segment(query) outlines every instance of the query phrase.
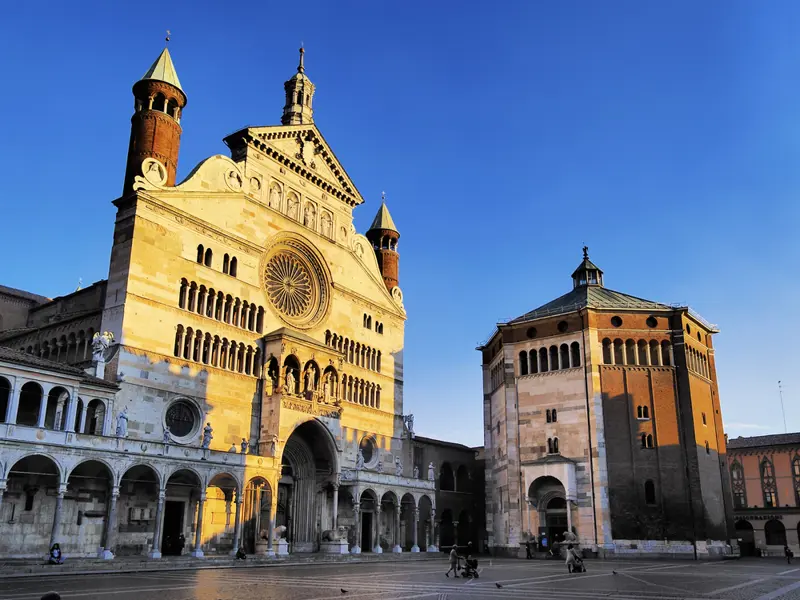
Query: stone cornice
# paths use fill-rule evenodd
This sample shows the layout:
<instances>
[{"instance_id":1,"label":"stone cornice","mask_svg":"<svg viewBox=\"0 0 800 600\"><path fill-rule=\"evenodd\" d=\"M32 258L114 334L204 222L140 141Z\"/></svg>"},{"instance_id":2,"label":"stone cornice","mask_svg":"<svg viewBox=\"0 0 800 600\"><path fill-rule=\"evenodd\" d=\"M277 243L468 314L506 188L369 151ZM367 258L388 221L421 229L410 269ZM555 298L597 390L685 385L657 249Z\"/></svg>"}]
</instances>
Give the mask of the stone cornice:
<instances>
[{"instance_id":1,"label":"stone cornice","mask_svg":"<svg viewBox=\"0 0 800 600\"><path fill-rule=\"evenodd\" d=\"M332 282L332 287L336 290L354 299L363 306L376 311L382 311L403 321L407 319L405 312L400 310L392 300L391 304L391 308L381 305L350 288L339 283ZM385 286L381 280L381 285L385 290ZM384 318L381 314L379 318Z\"/></svg>"}]
</instances>

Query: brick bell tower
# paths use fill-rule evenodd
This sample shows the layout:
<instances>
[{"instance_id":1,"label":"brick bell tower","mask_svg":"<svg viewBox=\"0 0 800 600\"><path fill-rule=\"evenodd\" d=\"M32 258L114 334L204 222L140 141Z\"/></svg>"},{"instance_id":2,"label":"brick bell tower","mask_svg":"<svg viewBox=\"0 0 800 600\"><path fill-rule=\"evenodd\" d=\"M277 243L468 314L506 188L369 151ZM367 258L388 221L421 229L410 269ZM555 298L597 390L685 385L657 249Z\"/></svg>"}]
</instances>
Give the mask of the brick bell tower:
<instances>
[{"instance_id":1,"label":"brick bell tower","mask_svg":"<svg viewBox=\"0 0 800 600\"><path fill-rule=\"evenodd\" d=\"M381 206L366 234L367 239L371 242L375 251L378 264L386 286L389 291L394 287L399 285L399 255L397 251L397 245L400 235L393 221L385 202L385 194L383 194Z\"/></svg>"},{"instance_id":2,"label":"brick bell tower","mask_svg":"<svg viewBox=\"0 0 800 600\"><path fill-rule=\"evenodd\" d=\"M131 120L131 133L123 191L123 196L131 192L135 176L142 175L141 169L142 161L147 158L153 158L161 162L166 168L166 185L171 186L175 184L181 135L182 131L180 123L182 111L188 100L182 88L169 52L166 46L159 56L142 78L134 84L135 110Z\"/></svg>"}]
</instances>

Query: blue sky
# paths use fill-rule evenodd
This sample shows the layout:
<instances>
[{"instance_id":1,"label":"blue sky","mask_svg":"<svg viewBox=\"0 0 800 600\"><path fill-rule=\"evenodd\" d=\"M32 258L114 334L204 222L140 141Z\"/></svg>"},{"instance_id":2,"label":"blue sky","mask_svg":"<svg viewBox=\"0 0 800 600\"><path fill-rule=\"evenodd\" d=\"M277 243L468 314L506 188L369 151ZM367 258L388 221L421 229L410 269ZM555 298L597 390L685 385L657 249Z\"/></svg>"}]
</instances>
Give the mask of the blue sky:
<instances>
[{"instance_id":1,"label":"blue sky","mask_svg":"<svg viewBox=\"0 0 800 600\"><path fill-rule=\"evenodd\" d=\"M171 51L189 102L184 114L179 179L205 156L227 152L221 138L242 126L279 123L285 81L295 70L299 41L305 42L307 73L317 86L314 119L367 200L356 212L356 226L364 232L377 210L382 189L401 232L401 280L409 317L406 330L405 401L420 434L482 444L482 400L479 355L474 349L498 321L514 317L567 291L584 242L612 288L656 301L687 303L722 329L715 342L723 412L731 436L783 431L776 381L782 380L789 430L800 430L796 300L800 291L798 228L800 180L800 3L723 1L695 2L364 2L302 2L290 10L279 3L170 2L137 7L123 3L16 3L0 22L0 65L6 76L0 96L2 183L1 283L54 297L106 277L115 210L111 204L122 186L133 100L129 89L161 51L165 29L172 29Z\"/></svg>"}]
</instances>

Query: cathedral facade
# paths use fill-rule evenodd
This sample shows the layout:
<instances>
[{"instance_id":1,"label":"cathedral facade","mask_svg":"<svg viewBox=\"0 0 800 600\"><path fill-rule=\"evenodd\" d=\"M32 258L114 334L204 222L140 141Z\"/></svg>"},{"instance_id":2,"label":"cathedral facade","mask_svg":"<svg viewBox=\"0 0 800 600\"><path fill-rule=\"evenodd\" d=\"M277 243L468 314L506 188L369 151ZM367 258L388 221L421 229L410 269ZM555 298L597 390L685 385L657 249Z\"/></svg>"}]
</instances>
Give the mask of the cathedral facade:
<instances>
[{"instance_id":1,"label":"cathedral facade","mask_svg":"<svg viewBox=\"0 0 800 600\"><path fill-rule=\"evenodd\" d=\"M478 348L482 352L486 467L486 521L489 546L499 553L515 554L531 534L548 543L572 539L602 555L720 556L732 552L733 526L725 443L711 336L718 330L689 309L645 300L606 288L602 271L590 261L585 247L584 259L572 275L572 291L509 322L498 324L490 339Z\"/></svg>"},{"instance_id":2,"label":"cathedral facade","mask_svg":"<svg viewBox=\"0 0 800 600\"><path fill-rule=\"evenodd\" d=\"M108 279L63 298L52 300L0 287L0 306L14 307L0 343L13 349L0 355L0 501L0 556L39 556L57 541L68 555L177 554L229 553L240 547L259 554L295 552L436 551L435 466L414 463L413 417L403 412L403 360L405 311L399 281L398 230L384 202L365 236L354 230L353 211L365 201L313 121L314 86L305 73L302 49L297 72L284 84L285 100L281 125L243 128L225 138L231 157L216 155L201 162L179 183L176 178L184 111L188 101L167 48L133 88L134 108L126 172L115 219Z\"/></svg>"}]
</instances>

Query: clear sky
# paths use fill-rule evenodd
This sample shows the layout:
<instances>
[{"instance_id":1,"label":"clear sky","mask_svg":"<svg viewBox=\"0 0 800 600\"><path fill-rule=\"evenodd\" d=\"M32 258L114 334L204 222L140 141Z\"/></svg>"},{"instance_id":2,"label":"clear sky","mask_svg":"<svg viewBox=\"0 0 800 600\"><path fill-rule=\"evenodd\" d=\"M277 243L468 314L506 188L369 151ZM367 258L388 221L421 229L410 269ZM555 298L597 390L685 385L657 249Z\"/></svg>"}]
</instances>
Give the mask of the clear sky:
<instances>
[{"instance_id":1,"label":"clear sky","mask_svg":"<svg viewBox=\"0 0 800 600\"><path fill-rule=\"evenodd\" d=\"M283 104L283 82L294 73L300 41L305 42L307 74L317 86L314 119L368 202L356 209L356 225L363 233L376 212L382 189L402 236L400 276L406 302L405 406L416 415L417 433L477 445L483 443L480 356L474 349L499 320L511 319L568 291L585 242L612 289L667 303L688 303L722 330L715 343L724 418L731 436L783 431L777 382L783 380L788 430L800 430L799 321L795 311L800 289L799 209L800 177L800 3L739 1L368 2L355 2L13 3L0 18L2 210L0 283L55 297L106 277L115 211L111 203L121 190L133 103L131 87L161 51L165 29L173 30L170 48L189 102L184 114L179 180L202 158L227 151L221 138L242 126L278 124Z\"/></svg>"}]
</instances>

